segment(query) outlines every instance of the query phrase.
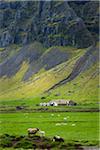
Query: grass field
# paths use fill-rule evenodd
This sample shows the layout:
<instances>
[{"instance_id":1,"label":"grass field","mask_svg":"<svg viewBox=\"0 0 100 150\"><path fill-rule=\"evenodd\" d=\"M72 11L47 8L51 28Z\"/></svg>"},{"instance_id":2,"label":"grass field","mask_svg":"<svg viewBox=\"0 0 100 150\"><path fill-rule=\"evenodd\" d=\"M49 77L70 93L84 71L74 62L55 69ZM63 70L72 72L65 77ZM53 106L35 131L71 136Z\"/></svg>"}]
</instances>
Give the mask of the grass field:
<instances>
[{"instance_id":1,"label":"grass field","mask_svg":"<svg viewBox=\"0 0 100 150\"><path fill-rule=\"evenodd\" d=\"M37 127L46 132L46 136L48 137L52 137L55 135L59 135L65 139L67 141L74 141L72 140L79 141L85 145L89 145L94 144L92 145L98 144L99 134L99 117L98 113L94 112L90 113L91 112L73 112L55 113L51 113L47 112L43 113L26 113L18 112L16 113L4 113L0 115L0 122L1 120L0 129L0 133L1 135L6 133L12 135L26 135L27 133L27 128L33 127Z\"/></svg>"}]
</instances>

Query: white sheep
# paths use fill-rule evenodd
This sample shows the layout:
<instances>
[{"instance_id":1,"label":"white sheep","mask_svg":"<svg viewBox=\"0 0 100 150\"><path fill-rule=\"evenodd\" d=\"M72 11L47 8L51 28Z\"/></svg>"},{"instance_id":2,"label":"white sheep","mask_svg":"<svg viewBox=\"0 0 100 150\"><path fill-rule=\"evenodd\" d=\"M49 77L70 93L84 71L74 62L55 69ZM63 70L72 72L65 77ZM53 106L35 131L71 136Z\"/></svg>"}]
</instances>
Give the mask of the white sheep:
<instances>
[{"instance_id":1,"label":"white sheep","mask_svg":"<svg viewBox=\"0 0 100 150\"><path fill-rule=\"evenodd\" d=\"M72 124L72 126L75 126L77 124Z\"/></svg>"},{"instance_id":2,"label":"white sheep","mask_svg":"<svg viewBox=\"0 0 100 150\"><path fill-rule=\"evenodd\" d=\"M62 124L60 123L56 123L56 126L60 126Z\"/></svg>"},{"instance_id":3,"label":"white sheep","mask_svg":"<svg viewBox=\"0 0 100 150\"><path fill-rule=\"evenodd\" d=\"M67 125L67 123L60 123L63 125Z\"/></svg>"},{"instance_id":4,"label":"white sheep","mask_svg":"<svg viewBox=\"0 0 100 150\"><path fill-rule=\"evenodd\" d=\"M64 118L65 122L67 119L65 116Z\"/></svg>"},{"instance_id":5,"label":"white sheep","mask_svg":"<svg viewBox=\"0 0 100 150\"><path fill-rule=\"evenodd\" d=\"M28 131L28 135L36 134L39 130L39 128L28 128L27 131Z\"/></svg>"},{"instance_id":6,"label":"white sheep","mask_svg":"<svg viewBox=\"0 0 100 150\"><path fill-rule=\"evenodd\" d=\"M44 137L45 135L45 131L38 130L40 131L38 132L41 137Z\"/></svg>"}]
</instances>

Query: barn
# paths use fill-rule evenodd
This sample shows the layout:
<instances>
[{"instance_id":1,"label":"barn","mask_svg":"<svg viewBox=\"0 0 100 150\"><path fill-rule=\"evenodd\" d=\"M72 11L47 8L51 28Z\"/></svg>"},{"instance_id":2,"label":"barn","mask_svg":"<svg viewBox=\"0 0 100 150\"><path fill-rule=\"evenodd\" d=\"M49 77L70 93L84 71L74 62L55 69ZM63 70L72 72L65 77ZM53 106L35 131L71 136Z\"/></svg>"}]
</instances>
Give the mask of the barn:
<instances>
[{"instance_id":1,"label":"barn","mask_svg":"<svg viewBox=\"0 0 100 150\"><path fill-rule=\"evenodd\" d=\"M74 106L78 104L72 100L58 99L60 100L53 100L49 102L50 106L54 106L57 105L55 106L61 105Z\"/></svg>"},{"instance_id":2,"label":"barn","mask_svg":"<svg viewBox=\"0 0 100 150\"><path fill-rule=\"evenodd\" d=\"M77 105L77 103L71 100L60 99L58 100L54 100L47 102L49 103L43 102L45 103L40 103L40 106L61 106L59 105L63 106L65 105L66 106L73 106Z\"/></svg>"}]
</instances>

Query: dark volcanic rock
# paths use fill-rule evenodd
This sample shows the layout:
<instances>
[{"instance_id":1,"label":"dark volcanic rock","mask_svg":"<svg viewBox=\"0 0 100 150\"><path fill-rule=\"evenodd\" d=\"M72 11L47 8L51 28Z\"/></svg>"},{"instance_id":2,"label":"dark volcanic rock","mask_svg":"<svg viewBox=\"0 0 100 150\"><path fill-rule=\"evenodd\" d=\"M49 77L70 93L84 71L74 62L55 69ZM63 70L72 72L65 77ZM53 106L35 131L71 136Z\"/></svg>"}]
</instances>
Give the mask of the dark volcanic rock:
<instances>
[{"instance_id":1,"label":"dark volcanic rock","mask_svg":"<svg viewBox=\"0 0 100 150\"><path fill-rule=\"evenodd\" d=\"M43 48L41 44L41 49L37 48L36 47L37 44L33 43L35 44L32 44L25 46L15 55L7 59L0 64L0 76L5 76L3 75L10 77L13 75L15 75L20 68L22 64L24 61L28 61L29 63L29 64L36 61L42 54L42 50Z\"/></svg>"},{"instance_id":2,"label":"dark volcanic rock","mask_svg":"<svg viewBox=\"0 0 100 150\"><path fill-rule=\"evenodd\" d=\"M34 41L38 41L44 44L44 45L48 47L54 45L72 45L78 47L87 47L93 43L93 37L89 31L87 30L86 26L81 18L78 17L78 13L77 16L75 12L69 5L66 1L24 1L8 2L0 1L0 45L1 47L6 46L12 43L19 44L27 44L30 42Z\"/></svg>"},{"instance_id":3,"label":"dark volcanic rock","mask_svg":"<svg viewBox=\"0 0 100 150\"><path fill-rule=\"evenodd\" d=\"M36 60L38 61L34 63L34 62L31 63L29 68L26 73L24 77L24 80L30 79L28 78L30 77L34 74L38 72L40 69L45 68L43 69L48 70L63 62L67 61L69 59L69 55L68 53L61 50L57 48L53 48L49 51L47 51L38 59L40 60Z\"/></svg>"},{"instance_id":4,"label":"dark volcanic rock","mask_svg":"<svg viewBox=\"0 0 100 150\"><path fill-rule=\"evenodd\" d=\"M94 40L98 40L99 28L99 16L98 18L99 14L98 8L99 4L99 1L70 1L68 2L71 7L72 8L73 8L77 15L81 18L82 18L85 24L85 25L87 28L91 33L94 39Z\"/></svg>"},{"instance_id":5,"label":"dark volcanic rock","mask_svg":"<svg viewBox=\"0 0 100 150\"><path fill-rule=\"evenodd\" d=\"M23 80L25 80L29 79L32 75L37 73L42 69L48 70L70 59L70 54L68 52L64 51L59 48L51 48L44 52L43 49L45 48L42 45L42 44L35 42L35 43L27 45L26 45L17 52L13 54L15 55L8 57L9 55L9 50L11 49L6 49L0 54L4 55L2 57L3 60L4 57L4 61L2 60L0 66L0 77L3 76L11 77L12 76L16 74L22 65L23 62L25 61L29 63L29 66L23 78Z\"/></svg>"}]
</instances>

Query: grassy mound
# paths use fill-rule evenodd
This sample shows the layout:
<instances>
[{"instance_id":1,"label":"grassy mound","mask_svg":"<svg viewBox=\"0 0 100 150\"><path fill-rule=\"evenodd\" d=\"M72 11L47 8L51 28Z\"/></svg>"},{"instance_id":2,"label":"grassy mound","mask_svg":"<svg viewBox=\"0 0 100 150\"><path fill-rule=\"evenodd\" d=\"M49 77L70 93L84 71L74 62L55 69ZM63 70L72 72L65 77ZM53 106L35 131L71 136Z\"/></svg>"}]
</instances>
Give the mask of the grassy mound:
<instances>
[{"instance_id":1,"label":"grassy mound","mask_svg":"<svg viewBox=\"0 0 100 150\"><path fill-rule=\"evenodd\" d=\"M50 148L55 149L66 149L70 150L74 149L75 150L79 149L83 149L80 144L70 143L66 143L68 144L61 142L56 142L52 141L52 139L46 137L42 137L35 135L30 137L26 136L14 136L6 134L2 135L0 138L1 138L1 142L0 146L3 148L18 148L29 149L33 148L31 149L52 149Z\"/></svg>"}]
</instances>

